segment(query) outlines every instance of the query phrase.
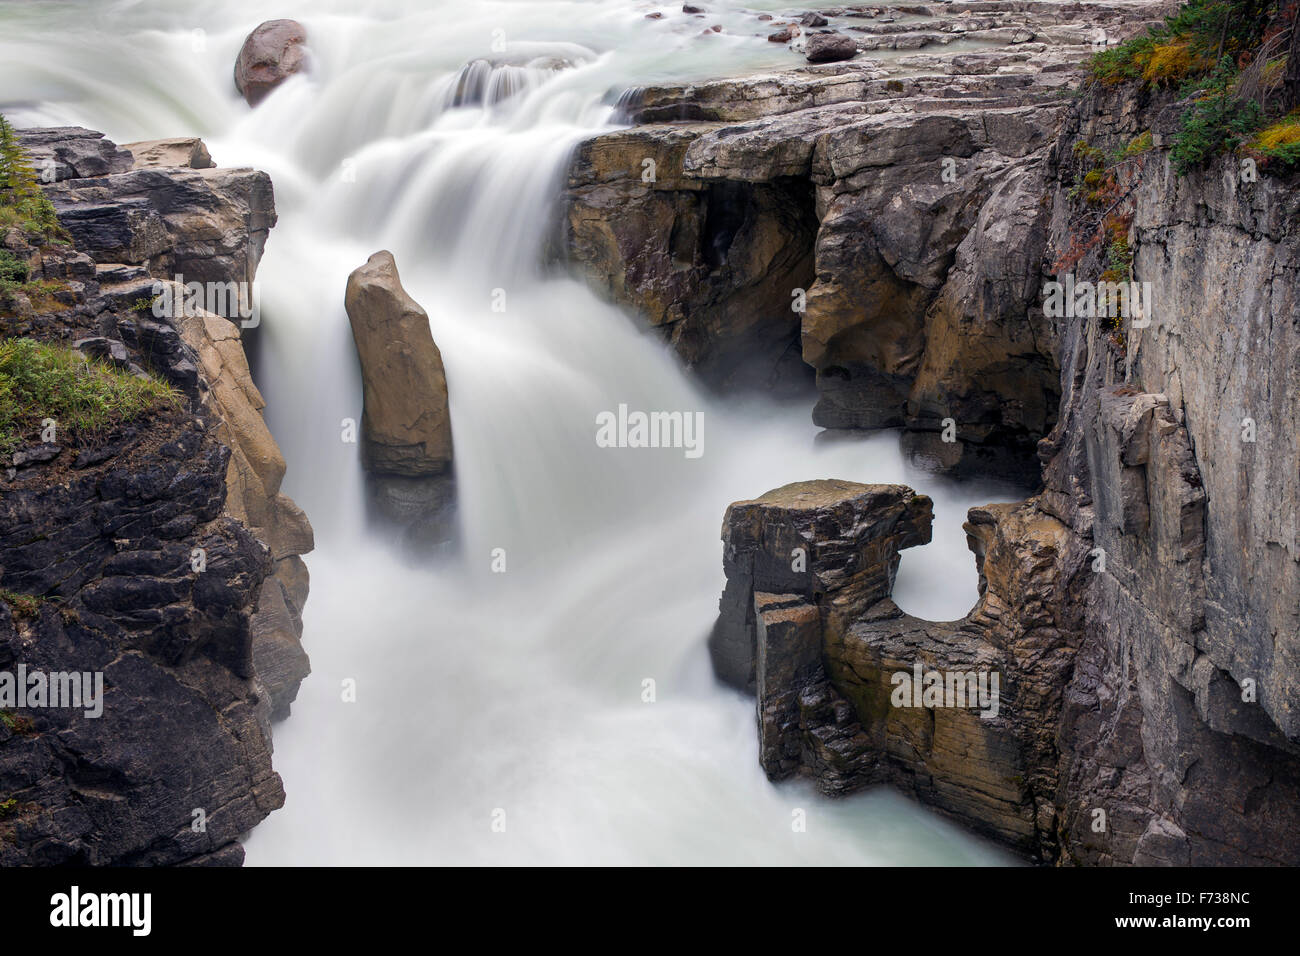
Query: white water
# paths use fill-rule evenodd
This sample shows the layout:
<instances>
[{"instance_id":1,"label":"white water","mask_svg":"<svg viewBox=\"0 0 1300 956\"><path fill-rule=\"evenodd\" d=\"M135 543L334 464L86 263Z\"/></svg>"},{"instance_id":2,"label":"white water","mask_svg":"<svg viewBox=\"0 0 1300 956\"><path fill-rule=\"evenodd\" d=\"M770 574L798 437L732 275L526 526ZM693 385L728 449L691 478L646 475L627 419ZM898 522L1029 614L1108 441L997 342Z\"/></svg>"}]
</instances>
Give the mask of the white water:
<instances>
[{"instance_id":1,"label":"white water","mask_svg":"<svg viewBox=\"0 0 1300 956\"><path fill-rule=\"evenodd\" d=\"M276 726L276 760L289 800L246 841L250 864L529 863L1000 863L1003 855L887 790L830 802L802 783L769 785L757 764L752 702L714 684L704 647L722 585L719 527L725 506L790 481L824 477L908 483L935 497L935 544L906 553L895 594L903 608L932 620L960 617L976 599L976 573L959 526L969 505L1011 497L1003 487L941 484L904 468L894 436L819 442L806 404L722 406L703 395L662 346L575 281L540 276L536 256L571 146L609 121L612 94L645 81L725 75L798 63L752 15L735 8L698 20L678 7L625 0L449 3L329 2L270 8L247 0L201 3L42 3L0 7L0 96L18 125L78 124L100 129L119 142L169 135L203 134L219 165L257 165L273 176L280 218L259 269L264 319L258 381L269 402L268 419L291 467L284 487L309 513L318 536L303 638L314 665L287 722ZM407 288L425 307L448 370L462 514L463 556L437 567L413 567L365 530L356 446L340 442L340 420L360 417L360 386L342 295L347 274L380 247L393 250ZM233 90L229 74L242 37L266 16L297 16L312 36L313 74L293 79L251 112ZM625 403L635 409L705 411L704 456L688 461L679 450L602 450L594 444L595 413ZM504 36L511 63L556 56L577 65L559 72L535 66L459 77L461 68ZM489 105L454 106L460 78L484 92ZM490 572L491 549L506 549L508 573ZM791 832L792 809L807 811L807 833ZM506 313L490 310L494 288L508 293ZM641 702L644 679L656 681L657 703ZM343 680L356 680L357 702L341 701ZM489 827L496 808L506 810L506 833ZM714 22L726 26L724 35L700 36Z\"/></svg>"}]
</instances>

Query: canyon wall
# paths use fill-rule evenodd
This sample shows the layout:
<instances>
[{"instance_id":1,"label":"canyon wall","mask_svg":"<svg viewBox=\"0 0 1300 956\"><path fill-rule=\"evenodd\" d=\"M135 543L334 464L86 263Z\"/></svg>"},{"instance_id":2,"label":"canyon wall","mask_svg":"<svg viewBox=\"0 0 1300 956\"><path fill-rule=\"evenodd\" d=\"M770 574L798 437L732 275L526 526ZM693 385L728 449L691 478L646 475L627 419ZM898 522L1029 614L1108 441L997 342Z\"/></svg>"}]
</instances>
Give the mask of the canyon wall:
<instances>
[{"instance_id":1,"label":"canyon wall","mask_svg":"<svg viewBox=\"0 0 1300 956\"><path fill-rule=\"evenodd\" d=\"M5 248L54 290L46 302L23 297L0 319L5 337L28 337L74 349L133 375L151 372L177 389L179 404L88 443L71 435L16 450L0 484L0 671L103 672L102 716L55 708L6 711L0 729L0 858L2 864L239 864L244 856L238 839L284 801L283 787L271 764L271 719L283 717L309 667L300 642L312 533L305 514L279 489L286 465L260 414L265 404L250 375L238 316L185 307L181 282L250 285L275 215L270 181L263 172L212 168L202 143L139 144L139 157L86 129L25 130L22 139L71 242L35 246L16 229L3 236ZM162 288L174 307L156 308Z\"/></svg>"},{"instance_id":2,"label":"canyon wall","mask_svg":"<svg viewBox=\"0 0 1300 956\"><path fill-rule=\"evenodd\" d=\"M858 489L813 482L733 505L723 526L727 586L710 646L719 679L756 693L761 761L771 777L806 774L830 794L889 782L1036 861L1081 864L1300 863L1300 696L1300 542L1297 538L1296 337L1297 194L1290 180L1245 176L1234 157L1180 179L1167 156L1178 113L1170 95L1083 87L1078 22L1120 39L1159 16L1157 4L1040 5L992 2L935 6L934 15L1023 17L1040 39L959 56L864 61L761 77L643 90L628 99L630 127L582 145L569 178L568 250L597 287L641 313L703 374L730 391L746 379L738 349L764 344L753 359L763 381L789 374L791 346L817 375L816 424L834 428L898 426L912 459L936 472L1017 476L1041 489L1024 503L972 509L965 531L981 578L979 603L961 622L925 622L901 613L888 598L897 548L929 538L928 520L916 518L903 538L888 530L893 512ZM1044 284L1063 273L1095 283L1113 263L1101 230L1112 224L1079 187L1092 155L1124 156L1116 202L1134 281L1152 284L1145 325L1099 317L1057 317L1044 310ZM999 675L1000 708L908 708L893 701L894 678L921 663L923 672ZM825 522L792 517L791 495L818 500ZM791 567L794 539L822 562ZM871 583L828 586L827 575Z\"/></svg>"}]
</instances>

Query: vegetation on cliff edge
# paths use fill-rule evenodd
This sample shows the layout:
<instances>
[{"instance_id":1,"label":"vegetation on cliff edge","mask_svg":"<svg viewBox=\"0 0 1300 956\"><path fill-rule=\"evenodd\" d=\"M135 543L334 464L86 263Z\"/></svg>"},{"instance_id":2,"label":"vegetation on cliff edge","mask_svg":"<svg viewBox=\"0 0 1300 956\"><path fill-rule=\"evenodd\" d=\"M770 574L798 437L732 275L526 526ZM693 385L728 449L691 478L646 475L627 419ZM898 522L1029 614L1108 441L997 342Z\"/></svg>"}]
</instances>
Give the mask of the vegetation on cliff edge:
<instances>
[{"instance_id":1,"label":"vegetation on cliff edge","mask_svg":"<svg viewBox=\"0 0 1300 956\"><path fill-rule=\"evenodd\" d=\"M1184 105L1179 131L1172 144L1171 157L1180 174L1185 174L1219 155L1239 151L1258 160L1263 167L1292 168L1300 164L1300 119L1295 112L1300 105L1300 30L1294 29L1300 7L1298 0L1190 0L1161 26L1094 55L1089 66L1095 82L1111 85L1135 82L1149 88L1175 89Z\"/></svg>"},{"instance_id":2,"label":"vegetation on cliff edge","mask_svg":"<svg viewBox=\"0 0 1300 956\"><path fill-rule=\"evenodd\" d=\"M54 208L39 186L35 169L18 141L16 132L4 116L0 114L0 235L16 226L37 243L66 242L69 238L59 224Z\"/></svg>"},{"instance_id":3,"label":"vegetation on cliff edge","mask_svg":"<svg viewBox=\"0 0 1300 956\"><path fill-rule=\"evenodd\" d=\"M55 421L57 441L89 442L117 426L162 409L182 406L180 395L171 386L156 378L123 372L101 362L90 360L70 348L23 338L0 341L0 454L7 454L26 441L38 441L47 419Z\"/></svg>"}]
</instances>

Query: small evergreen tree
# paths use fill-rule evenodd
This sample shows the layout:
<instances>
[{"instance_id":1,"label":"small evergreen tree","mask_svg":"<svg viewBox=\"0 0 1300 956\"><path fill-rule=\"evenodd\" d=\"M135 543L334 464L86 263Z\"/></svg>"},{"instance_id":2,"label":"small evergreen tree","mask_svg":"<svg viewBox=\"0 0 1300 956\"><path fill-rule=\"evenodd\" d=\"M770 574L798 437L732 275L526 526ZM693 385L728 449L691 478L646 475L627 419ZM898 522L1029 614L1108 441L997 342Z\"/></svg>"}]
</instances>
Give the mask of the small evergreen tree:
<instances>
[{"instance_id":1,"label":"small evergreen tree","mask_svg":"<svg viewBox=\"0 0 1300 956\"><path fill-rule=\"evenodd\" d=\"M20 142L14 128L4 116L0 114L0 229L14 225L46 242L67 242L67 234L59 225L55 209L39 185L36 172Z\"/></svg>"},{"instance_id":2,"label":"small evergreen tree","mask_svg":"<svg viewBox=\"0 0 1300 956\"><path fill-rule=\"evenodd\" d=\"M13 206L39 193L36 174L18 140L17 135L13 127L4 116L0 114L0 188L4 193L4 201Z\"/></svg>"}]
</instances>

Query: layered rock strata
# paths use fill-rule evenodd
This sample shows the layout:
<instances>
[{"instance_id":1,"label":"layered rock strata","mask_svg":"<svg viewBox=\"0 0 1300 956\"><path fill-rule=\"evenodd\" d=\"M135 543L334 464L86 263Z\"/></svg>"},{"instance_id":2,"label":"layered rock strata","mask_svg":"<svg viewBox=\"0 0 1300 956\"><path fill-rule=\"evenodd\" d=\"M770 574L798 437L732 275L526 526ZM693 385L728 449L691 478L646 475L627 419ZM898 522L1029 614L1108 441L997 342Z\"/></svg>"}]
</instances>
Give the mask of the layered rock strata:
<instances>
[{"instance_id":1,"label":"layered rock strata","mask_svg":"<svg viewBox=\"0 0 1300 956\"><path fill-rule=\"evenodd\" d=\"M1171 94L1094 87L1076 101L1035 107L1043 138L992 185L924 317L923 345L904 423L933 381L950 383L936 410L971 408L953 397L982 390L1013 403L1017 393L989 370L1023 368L1046 413L1027 422L1025 401L999 413L1003 426L1016 417L1025 441L1052 425L1036 447L1043 490L1024 503L971 510L966 530L981 579L980 602L960 623L920 622L881 600L836 614L844 600L828 589L800 592L786 580L767 590L745 584L728 543L728 581L713 653L721 678L747 683L736 649L751 647L764 766L775 776L806 773L831 793L888 781L1033 859L1068 864L1294 864L1300 861L1300 744L1296 656L1300 653L1300 543L1294 516L1300 456L1291 428L1300 386L1295 380L1295 280L1300 257L1295 184L1229 157L1179 177L1168 155L1182 109ZM922 671L1000 674L998 715L983 718L977 708L893 706L891 679L920 663ZM1115 264L1119 240L1132 256L1124 278L1151 288L1141 310L1064 316L1043 308L1049 281L1098 282ZM1099 157L1125 157L1104 172L1115 181L1103 210L1078 187ZM778 541L792 525L788 513L769 507L745 541ZM865 417L896 407L886 391L867 388L849 403ZM909 161L909 138L863 181L883 180ZM872 270L872 250L859 247L843 265L849 278ZM921 241L922 257L947 248L939 233ZM942 447L921 447L939 468L952 466ZM884 227L867 218L857 238ZM971 422L958 412L959 437Z\"/></svg>"},{"instance_id":2,"label":"layered rock strata","mask_svg":"<svg viewBox=\"0 0 1300 956\"><path fill-rule=\"evenodd\" d=\"M276 218L271 179L257 170L215 168L202 141L190 138L145 142L120 172L123 151L98 135L82 129L60 139L48 131L23 131L23 142L39 162L42 148L75 159L74 150L116 157L109 174L57 180L45 189L78 250L94 258L97 290L118 315L111 326L100 319L100 331L137 347L173 384L190 391L215 414L220 439L231 448L226 509L271 550L275 573L263 589L254 620L261 675L272 694L276 719L284 718L310 665L301 645L301 616L308 589L308 572L301 556L315 547L307 516L280 488L287 466L261 415L265 403L250 374L241 334L261 322L254 287L257 266ZM192 295L196 283L203 288L203 296Z\"/></svg>"},{"instance_id":3,"label":"layered rock strata","mask_svg":"<svg viewBox=\"0 0 1300 956\"><path fill-rule=\"evenodd\" d=\"M103 674L102 716L55 708L5 710L0 725L0 859L5 863L153 864L242 862L239 838L284 801L283 787L271 766L271 718L284 715L308 666L299 641L308 577L299 555L311 549L311 526L279 488L285 465L261 417L262 400L251 380L236 322L203 310L156 309L159 286L176 293L173 270L196 268L214 283L251 278L274 215L269 182L260 172L154 166L142 180L130 154L87 130L24 131L39 170L46 158L58 181L46 189L74 243L35 247L13 230L4 245L55 291L45 301L20 300L3 321L3 333L65 345L132 374L154 373L177 388L180 406L120 428L90 446L71 438L18 449L4 474L0 522L0 669ZM207 155L193 142L148 151L147 163Z\"/></svg>"},{"instance_id":4,"label":"layered rock strata","mask_svg":"<svg viewBox=\"0 0 1300 956\"><path fill-rule=\"evenodd\" d=\"M1077 68L1100 29L1112 41L1140 28L1161 9L1154 3L1026 4L994 2L879 8L876 13L931 17L956 36L990 20L1018 24L1003 37L992 30L984 46L944 56L917 53L731 80L639 89L623 100L631 128L582 143L570 169L565 249L598 289L636 309L704 379L723 389L794 387L813 371L819 395L813 421L829 428L906 427L910 451L931 467L957 473L1001 474L1030 481L1036 477L1035 443L1054 425L1059 396L1057 356L1034 328L1038 275L1048 236L1047 157L1080 79ZM886 37L902 24L878 22ZM1034 23L1032 43L1016 32Z\"/></svg>"}]
</instances>

